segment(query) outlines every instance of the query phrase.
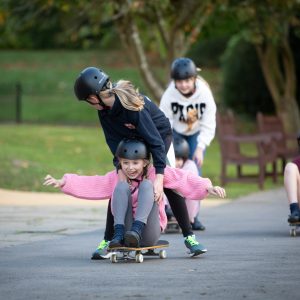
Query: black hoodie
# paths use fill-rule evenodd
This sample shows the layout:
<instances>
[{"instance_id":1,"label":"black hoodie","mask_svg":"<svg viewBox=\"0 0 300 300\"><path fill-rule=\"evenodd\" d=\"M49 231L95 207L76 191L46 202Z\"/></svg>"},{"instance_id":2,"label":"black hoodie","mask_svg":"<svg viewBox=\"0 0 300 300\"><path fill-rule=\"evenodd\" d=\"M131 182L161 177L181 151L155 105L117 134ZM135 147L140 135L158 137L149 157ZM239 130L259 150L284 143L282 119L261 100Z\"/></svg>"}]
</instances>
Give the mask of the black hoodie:
<instances>
[{"instance_id":1,"label":"black hoodie","mask_svg":"<svg viewBox=\"0 0 300 300\"><path fill-rule=\"evenodd\" d=\"M147 145L152 155L154 166L157 174L163 174L166 166L166 151L164 141L168 140L172 135L172 131L170 123L168 119L160 109L148 97L144 96L145 105L141 111L132 111L124 108L121 103L118 97L116 95L115 101L111 109L98 110L98 116L104 132L107 144L114 155L118 145L123 138L141 138ZM134 125L135 129L128 128L125 124L129 124ZM118 166L118 161L116 157L114 157L114 165Z\"/></svg>"}]
</instances>

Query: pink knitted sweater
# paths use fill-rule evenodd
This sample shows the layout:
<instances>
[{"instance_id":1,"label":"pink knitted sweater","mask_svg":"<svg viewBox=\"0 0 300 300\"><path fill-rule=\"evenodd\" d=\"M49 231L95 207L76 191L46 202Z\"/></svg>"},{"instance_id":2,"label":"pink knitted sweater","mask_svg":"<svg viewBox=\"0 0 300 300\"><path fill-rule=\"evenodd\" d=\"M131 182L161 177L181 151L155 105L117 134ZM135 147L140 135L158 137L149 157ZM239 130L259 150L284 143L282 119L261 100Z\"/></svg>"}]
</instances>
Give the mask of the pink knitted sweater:
<instances>
[{"instance_id":1,"label":"pink knitted sweater","mask_svg":"<svg viewBox=\"0 0 300 300\"><path fill-rule=\"evenodd\" d=\"M61 191L72 196L79 198L91 200L101 200L111 198L116 185L118 181L118 177L116 171L114 170L102 176L97 175L91 176L81 176L74 174L64 174L65 184L61 189ZM203 178L190 172L181 169L173 168L166 166L164 174L164 187L167 188L173 189L186 198L194 200L204 199L208 195L207 188L213 185L208 178ZM164 203L162 200L159 206L160 222L161 228L164 229L167 223L167 219L164 207ZM133 215L135 214L137 203L137 199L138 191L136 190L132 196ZM155 176L155 170L152 166L149 168L148 179L154 182Z\"/></svg>"}]
</instances>

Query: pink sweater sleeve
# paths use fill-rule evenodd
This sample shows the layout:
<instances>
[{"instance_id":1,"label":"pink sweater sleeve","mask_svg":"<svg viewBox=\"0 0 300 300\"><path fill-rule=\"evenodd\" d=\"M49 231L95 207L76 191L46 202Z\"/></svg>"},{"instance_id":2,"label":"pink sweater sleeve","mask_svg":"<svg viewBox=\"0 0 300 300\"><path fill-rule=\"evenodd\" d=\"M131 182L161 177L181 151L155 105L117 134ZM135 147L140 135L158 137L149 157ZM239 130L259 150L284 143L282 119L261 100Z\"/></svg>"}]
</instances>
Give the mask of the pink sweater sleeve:
<instances>
[{"instance_id":1,"label":"pink sweater sleeve","mask_svg":"<svg viewBox=\"0 0 300 300\"><path fill-rule=\"evenodd\" d=\"M208 195L207 188L212 186L210 179L201 177L197 175L182 169L174 168L168 166L165 168L164 179L164 187L176 190L178 192L184 197L188 199L195 200L204 199Z\"/></svg>"},{"instance_id":2,"label":"pink sweater sleeve","mask_svg":"<svg viewBox=\"0 0 300 300\"><path fill-rule=\"evenodd\" d=\"M74 174L65 174L64 178L66 182L64 186L60 189L63 193L79 198L91 200L99 200L106 199L110 198L112 194L117 181L117 176L116 171L112 171L103 176L97 176L99 175L91 176L81 176Z\"/></svg>"}]
</instances>

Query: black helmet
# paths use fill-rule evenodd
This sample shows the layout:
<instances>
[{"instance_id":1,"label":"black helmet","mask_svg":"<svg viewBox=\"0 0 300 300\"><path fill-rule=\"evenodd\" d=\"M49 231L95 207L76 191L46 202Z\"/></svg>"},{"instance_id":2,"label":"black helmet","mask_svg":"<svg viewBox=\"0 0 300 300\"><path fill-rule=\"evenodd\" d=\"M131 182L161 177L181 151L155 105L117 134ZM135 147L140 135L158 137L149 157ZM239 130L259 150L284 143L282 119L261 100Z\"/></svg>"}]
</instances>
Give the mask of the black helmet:
<instances>
[{"instance_id":1,"label":"black helmet","mask_svg":"<svg viewBox=\"0 0 300 300\"><path fill-rule=\"evenodd\" d=\"M188 159L189 155L189 146L187 142L184 138L178 137L176 138L175 138L173 143L174 145L175 157L177 158L181 158L185 160Z\"/></svg>"},{"instance_id":2,"label":"black helmet","mask_svg":"<svg viewBox=\"0 0 300 300\"><path fill-rule=\"evenodd\" d=\"M197 70L196 66L192 60L188 58L183 57L174 60L171 67L171 78L175 80L178 80L187 79L191 77L196 77L197 75Z\"/></svg>"},{"instance_id":3,"label":"black helmet","mask_svg":"<svg viewBox=\"0 0 300 300\"><path fill-rule=\"evenodd\" d=\"M109 80L109 76L100 69L93 67L88 67L82 71L76 80L74 86L74 90L75 94L79 101L80 100L85 100L87 99L89 95L98 95L101 90L105 87L108 80Z\"/></svg>"},{"instance_id":4,"label":"black helmet","mask_svg":"<svg viewBox=\"0 0 300 300\"><path fill-rule=\"evenodd\" d=\"M144 142L141 141L136 139L123 139L119 144L116 151L115 156L120 158L131 159L131 160L138 159L150 159L150 154Z\"/></svg>"}]
</instances>

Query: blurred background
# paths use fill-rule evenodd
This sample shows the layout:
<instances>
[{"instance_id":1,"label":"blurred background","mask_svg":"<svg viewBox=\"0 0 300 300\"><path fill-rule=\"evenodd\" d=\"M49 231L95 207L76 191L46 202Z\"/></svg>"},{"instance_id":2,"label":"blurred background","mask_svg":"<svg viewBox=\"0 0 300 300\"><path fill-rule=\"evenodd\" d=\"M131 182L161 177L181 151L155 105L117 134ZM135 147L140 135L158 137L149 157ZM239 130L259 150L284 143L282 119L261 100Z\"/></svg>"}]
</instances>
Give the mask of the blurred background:
<instances>
[{"instance_id":1,"label":"blurred background","mask_svg":"<svg viewBox=\"0 0 300 300\"><path fill-rule=\"evenodd\" d=\"M299 112L300 96L300 0L199 1L195 0L143 0L76 0L72 1L56 0L1 0L0 8L0 188L36 191L48 190L41 186L42 179L48 172L57 177L66 172L76 172L80 174L101 174L112 169L112 157L106 145L100 128L96 111L76 100L73 91L74 81L82 69L88 66L99 66L115 80L130 79L140 91L157 103L168 84L170 65L175 58L183 56L190 57L201 70L200 74L208 81L220 112L230 109L239 118L241 131L251 133L256 131L256 115L259 111L268 115L280 115L286 132L295 135L300 129L300 116ZM211 178L215 184L220 183L220 150L216 137L207 152L202 175ZM228 185L229 196L233 198L257 190L257 184L232 184ZM266 182L266 189L282 185L282 177L276 185L269 178Z\"/></svg>"}]
</instances>

